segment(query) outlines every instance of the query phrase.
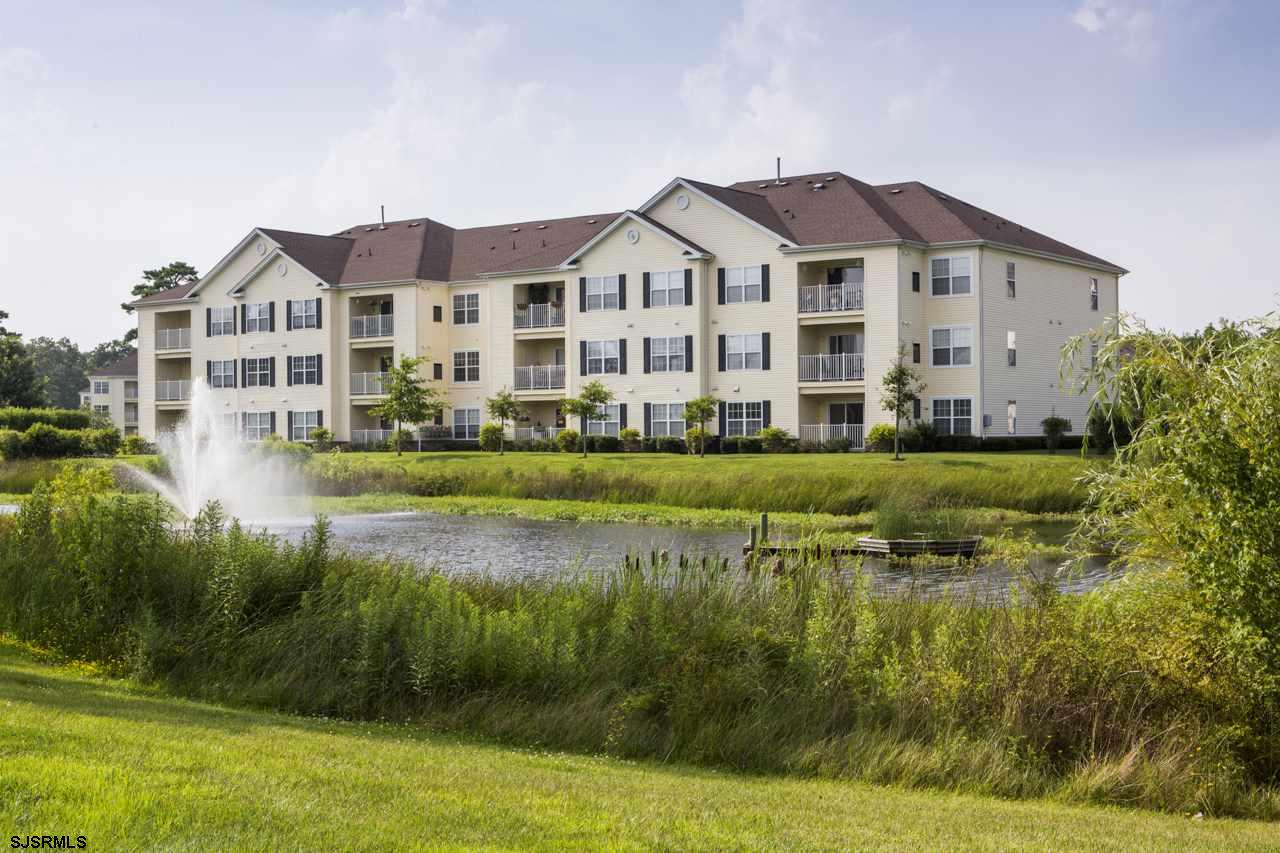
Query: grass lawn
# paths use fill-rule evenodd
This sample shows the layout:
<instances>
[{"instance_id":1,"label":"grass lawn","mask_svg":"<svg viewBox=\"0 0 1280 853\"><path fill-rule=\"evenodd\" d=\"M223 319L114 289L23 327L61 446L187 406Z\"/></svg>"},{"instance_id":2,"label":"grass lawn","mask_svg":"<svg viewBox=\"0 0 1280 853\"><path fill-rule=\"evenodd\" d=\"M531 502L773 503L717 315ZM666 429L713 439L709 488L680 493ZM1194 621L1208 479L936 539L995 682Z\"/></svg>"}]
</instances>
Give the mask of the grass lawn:
<instances>
[{"instance_id":1,"label":"grass lawn","mask_svg":"<svg viewBox=\"0 0 1280 853\"><path fill-rule=\"evenodd\" d=\"M756 777L503 747L438 735L416 727L309 720L185 701L94 676L83 669L53 667L0 637L0 827L4 835L84 835L89 849L408 849L541 848L678 849L888 849L1275 850L1280 827L1260 822L1204 820L1138 811L1005 801L825 781Z\"/></svg>"}]
</instances>

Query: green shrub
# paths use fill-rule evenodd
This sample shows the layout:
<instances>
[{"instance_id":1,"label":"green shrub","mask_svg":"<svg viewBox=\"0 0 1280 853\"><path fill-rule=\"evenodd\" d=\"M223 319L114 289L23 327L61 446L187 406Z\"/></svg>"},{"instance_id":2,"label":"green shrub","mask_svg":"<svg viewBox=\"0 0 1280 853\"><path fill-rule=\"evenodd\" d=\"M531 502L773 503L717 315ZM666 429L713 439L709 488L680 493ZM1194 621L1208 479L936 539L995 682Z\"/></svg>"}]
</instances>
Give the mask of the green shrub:
<instances>
[{"instance_id":1,"label":"green shrub","mask_svg":"<svg viewBox=\"0 0 1280 853\"><path fill-rule=\"evenodd\" d=\"M620 430L618 437L626 451L637 451L642 449L642 440L640 430L628 427Z\"/></svg>"},{"instance_id":2,"label":"green shrub","mask_svg":"<svg viewBox=\"0 0 1280 853\"><path fill-rule=\"evenodd\" d=\"M62 429L71 430L87 429L94 425L93 413L86 409L30 408L0 408L0 429L9 429L24 432L35 424L45 424Z\"/></svg>"},{"instance_id":3,"label":"green shrub","mask_svg":"<svg viewBox=\"0 0 1280 853\"><path fill-rule=\"evenodd\" d=\"M388 449L395 450L398 448L402 450L415 448L417 445L417 436L413 430L405 428L401 428L393 431L387 441ZM468 449L472 449L475 445L467 445Z\"/></svg>"},{"instance_id":4,"label":"green shrub","mask_svg":"<svg viewBox=\"0 0 1280 853\"><path fill-rule=\"evenodd\" d=\"M504 441L504 431L501 424L494 422L489 422L482 425L479 434L479 446L481 450L489 452L498 452Z\"/></svg>"},{"instance_id":5,"label":"green shrub","mask_svg":"<svg viewBox=\"0 0 1280 853\"><path fill-rule=\"evenodd\" d=\"M896 431L894 425L881 423L875 425L866 433L864 441L866 450L874 452L892 452L894 448L894 442Z\"/></svg>"},{"instance_id":6,"label":"green shrub","mask_svg":"<svg viewBox=\"0 0 1280 853\"><path fill-rule=\"evenodd\" d=\"M935 437L933 441L933 449L940 452L964 452L981 450L982 440L978 436L970 435L942 434Z\"/></svg>"},{"instance_id":7,"label":"green shrub","mask_svg":"<svg viewBox=\"0 0 1280 853\"><path fill-rule=\"evenodd\" d=\"M713 437L710 430L695 426L686 430L684 441L687 447L688 453L696 455L704 451L704 445L706 450L711 450ZM726 452L723 448L723 441L721 441L721 452Z\"/></svg>"},{"instance_id":8,"label":"green shrub","mask_svg":"<svg viewBox=\"0 0 1280 853\"><path fill-rule=\"evenodd\" d=\"M837 453L848 452L852 446L852 441L846 436L833 436L824 442L821 448L824 452L833 453Z\"/></svg>"},{"instance_id":9,"label":"green shrub","mask_svg":"<svg viewBox=\"0 0 1280 853\"><path fill-rule=\"evenodd\" d=\"M685 441L678 437L674 436L659 436L654 439L655 449L657 452L675 454L684 454L690 451Z\"/></svg>"},{"instance_id":10,"label":"green shrub","mask_svg":"<svg viewBox=\"0 0 1280 853\"><path fill-rule=\"evenodd\" d=\"M794 444L794 439L785 429L774 426L762 428L758 435L765 451L775 453L784 452L792 448Z\"/></svg>"},{"instance_id":11,"label":"green shrub","mask_svg":"<svg viewBox=\"0 0 1280 853\"><path fill-rule=\"evenodd\" d=\"M569 453L581 450L581 436L579 432L573 429L563 429L555 438L555 442L561 452Z\"/></svg>"},{"instance_id":12,"label":"green shrub","mask_svg":"<svg viewBox=\"0 0 1280 853\"><path fill-rule=\"evenodd\" d=\"M254 448L254 452L267 457L275 457L287 459L295 463L303 463L310 459L313 452L312 447L306 443L289 441L274 433L267 436Z\"/></svg>"},{"instance_id":13,"label":"green shrub","mask_svg":"<svg viewBox=\"0 0 1280 853\"><path fill-rule=\"evenodd\" d=\"M1071 422L1064 418L1053 415L1040 421L1044 434L1046 447L1052 452L1057 451L1063 435L1070 432L1072 428Z\"/></svg>"},{"instance_id":14,"label":"green shrub","mask_svg":"<svg viewBox=\"0 0 1280 853\"><path fill-rule=\"evenodd\" d=\"M83 444L86 450L93 455L106 456L114 456L119 450L121 443L121 436L119 430L113 426L84 431Z\"/></svg>"},{"instance_id":15,"label":"green shrub","mask_svg":"<svg viewBox=\"0 0 1280 853\"><path fill-rule=\"evenodd\" d=\"M738 443L739 453L759 453L763 452L764 448L762 440L757 436L741 436Z\"/></svg>"},{"instance_id":16,"label":"green shrub","mask_svg":"<svg viewBox=\"0 0 1280 853\"><path fill-rule=\"evenodd\" d=\"M156 451L141 435L135 433L125 436L121 442L120 453L123 455L133 456L150 454Z\"/></svg>"},{"instance_id":17,"label":"green shrub","mask_svg":"<svg viewBox=\"0 0 1280 853\"><path fill-rule=\"evenodd\" d=\"M619 438L615 436L603 435L590 435L588 438L588 448L589 452L618 452L621 448L621 442Z\"/></svg>"},{"instance_id":18,"label":"green shrub","mask_svg":"<svg viewBox=\"0 0 1280 853\"><path fill-rule=\"evenodd\" d=\"M1088 443L1090 450L1100 454L1105 454L1128 445L1133 439L1134 428L1132 419L1122 414L1116 406L1099 403L1091 407L1087 423Z\"/></svg>"},{"instance_id":19,"label":"green shrub","mask_svg":"<svg viewBox=\"0 0 1280 853\"><path fill-rule=\"evenodd\" d=\"M936 427L930 422L926 421L919 421L904 429L900 441L901 449L906 452L927 452L935 450L937 435Z\"/></svg>"},{"instance_id":20,"label":"green shrub","mask_svg":"<svg viewBox=\"0 0 1280 853\"><path fill-rule=\"evenodd\" d=\"M0 458L11 460L15 460L21 458L22 454L22 435L18 431L6 428L0 430Z\"/></svg>"},{"instance_id":21,"label":"green shrub","mask_svg":"<svg viewBox=\"0 0 1280 853\"><path fill-rule=\"evenodd\" d=\"M327 452L334 447L334 435L330 429L323 427L318 427L311 430L308 436L312 444L312 449L316 452Z\"/></svg>"},{"instance_id":22,"label":"green shrub","mask_svg":"<svg viewBox=\"0 0 1280 853\"><path fill-rule=\"evenodd\" d=\"M719 445L719 452L723 454L736 454L740 452L741 436L725 436L720 438Z\"/></svg>"}]
</instances>

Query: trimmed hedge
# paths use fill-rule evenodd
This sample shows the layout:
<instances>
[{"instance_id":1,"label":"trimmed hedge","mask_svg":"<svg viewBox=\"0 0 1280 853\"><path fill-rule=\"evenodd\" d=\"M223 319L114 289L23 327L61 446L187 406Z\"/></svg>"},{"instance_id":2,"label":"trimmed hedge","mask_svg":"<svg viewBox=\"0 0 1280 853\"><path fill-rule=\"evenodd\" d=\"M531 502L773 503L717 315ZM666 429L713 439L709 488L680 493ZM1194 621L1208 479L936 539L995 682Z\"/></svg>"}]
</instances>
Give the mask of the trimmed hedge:
<instances>
[{"instance_id":1,"label":"trimmed hedge","mask_svg":"<svg viewBox=\"0 0 1280 853\"><path fill-rule=\"evenodd\" d=\"M90 428L93 424L93 413L84 409L32 408L5 407L0 409L0 429L14 430L23 433L35 424L46 424L63 430L77 430Z\"/></svg>"},{"instance_id":2,"label":"trimmed hedge","mask_svg":"<svg viewBox=\"0 0 1280 853\"><path fill-rule=\"evenodd\" d=\"M10 429L0 429L0 454L6 459L37 458L59 458L83 456L114 455L119 450L121 443L120 433L114 427L93 429L63 429L44 423L34 423L23 432Z\"/></svg>"}]
</instances>

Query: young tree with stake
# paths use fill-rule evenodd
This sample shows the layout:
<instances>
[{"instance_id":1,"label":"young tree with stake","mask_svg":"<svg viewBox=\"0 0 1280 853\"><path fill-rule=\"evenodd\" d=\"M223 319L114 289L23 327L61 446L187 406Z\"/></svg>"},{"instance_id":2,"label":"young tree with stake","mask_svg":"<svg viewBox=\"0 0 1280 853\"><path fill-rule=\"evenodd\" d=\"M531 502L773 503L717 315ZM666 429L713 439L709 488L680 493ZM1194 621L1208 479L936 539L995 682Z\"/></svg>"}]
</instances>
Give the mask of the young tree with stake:
<instances>
[{"instance_id":1,"label":"young tree with stake","mask_svg":"<svg viewBox=\"0 0 1280 853\"><path fill-rule=\"evenodd\" d=\"M895 364L883 377L881 404L883 409L893 413L895 417L894 450L894 461L901 461L900 446L901 421L910 414L914 402L920 400L920 394L925 387L918 374L906 361L905 346L900 344Z\"/></svg>"},{"instance_id":2,"label":"young tree with stake","mask_svg":"<svg viewBox=\"0 0 1280 853\"><path fill-rule=\"evenodd\" d=\"M602 407L614 399L613 393L597 380L592 380L582 385L577 398L566 398L561 401L561 409L566 415L579 417L581 425L582 458L587 458L587 425L589 421L602 420L604 416Z\"/></svg>"},{"instance_id":3,"label":"young tree with stake","mask_svg":"<svg viewBox=\"0 0 1280 853\"><path fill-rule=\"evenodd\" d=\"M698 454L700 458L705 458L706 436L705 424L717 415L719 400L710 395L705 395L686 402L684 411L685 421L694 422L698 424L699 447Z\"/></svg>"},{"instance_id":4,"label":"young tree with stake","mask_svg":"<svg viewBox=\"0 0 1280 853\"><path fill-rule=\"evenodd\" d=\"M382 402L370 409L370 414L377 417L393 420L396 425L395 435L397 456L402 454L401 427L404 423L421 424L433 419L443 413L444 404L435 388L427 387L418 369L425 359L402 356L398 365L393 365L388 368L382 384L386 397Z\"/></svg>"},{"instance_id":5,"label":"young tree with stake","mask_svg":"<svg viewBox=\"0 0 1280 853\"><path fill-rule=\"evenodd\" d=\"M499 441L499 455L504 455L505 433L506 422L518 420L523 408L510 389L504 387L492 397L486 399L486 406L489 417L499 419L502 429Z\"/></svg>"}]
</instances>

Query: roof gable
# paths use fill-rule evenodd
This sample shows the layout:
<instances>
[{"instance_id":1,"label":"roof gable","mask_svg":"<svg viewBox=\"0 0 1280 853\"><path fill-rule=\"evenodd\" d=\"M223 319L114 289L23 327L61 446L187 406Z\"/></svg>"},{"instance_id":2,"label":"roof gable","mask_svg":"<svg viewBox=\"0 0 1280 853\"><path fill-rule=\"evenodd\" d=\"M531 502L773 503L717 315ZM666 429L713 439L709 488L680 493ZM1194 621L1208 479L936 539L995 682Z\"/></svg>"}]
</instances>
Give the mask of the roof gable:
<instances>
[{"instance_id":1,"label":"roof gable","mask_svg":"<svg viewBox=\"0 0 1280 853\"><path fill-rule=\"evenodd\" d=\"M681 186L760 230L785 245L796 245L794 238L786 223L763 197L740 189L725 187L685 178L677 177L637 209L642 213L647 213L675 188Z\"/></svg>"},{"instance_id":2,"label":"roof gable","mask_svg":"<svg viewBox=\"0 0 1280 853\"><path fill-rule=\"evenodd\" d=\"M649 229L677 247L687 259L702 259L712 257L711 253L659 222L636 211L628 210L618 215L609 224L576 250L570 253L560 265L561 269L569 269L594 247L627 222L637 223Z\"/></svg>"}]
</instances>

